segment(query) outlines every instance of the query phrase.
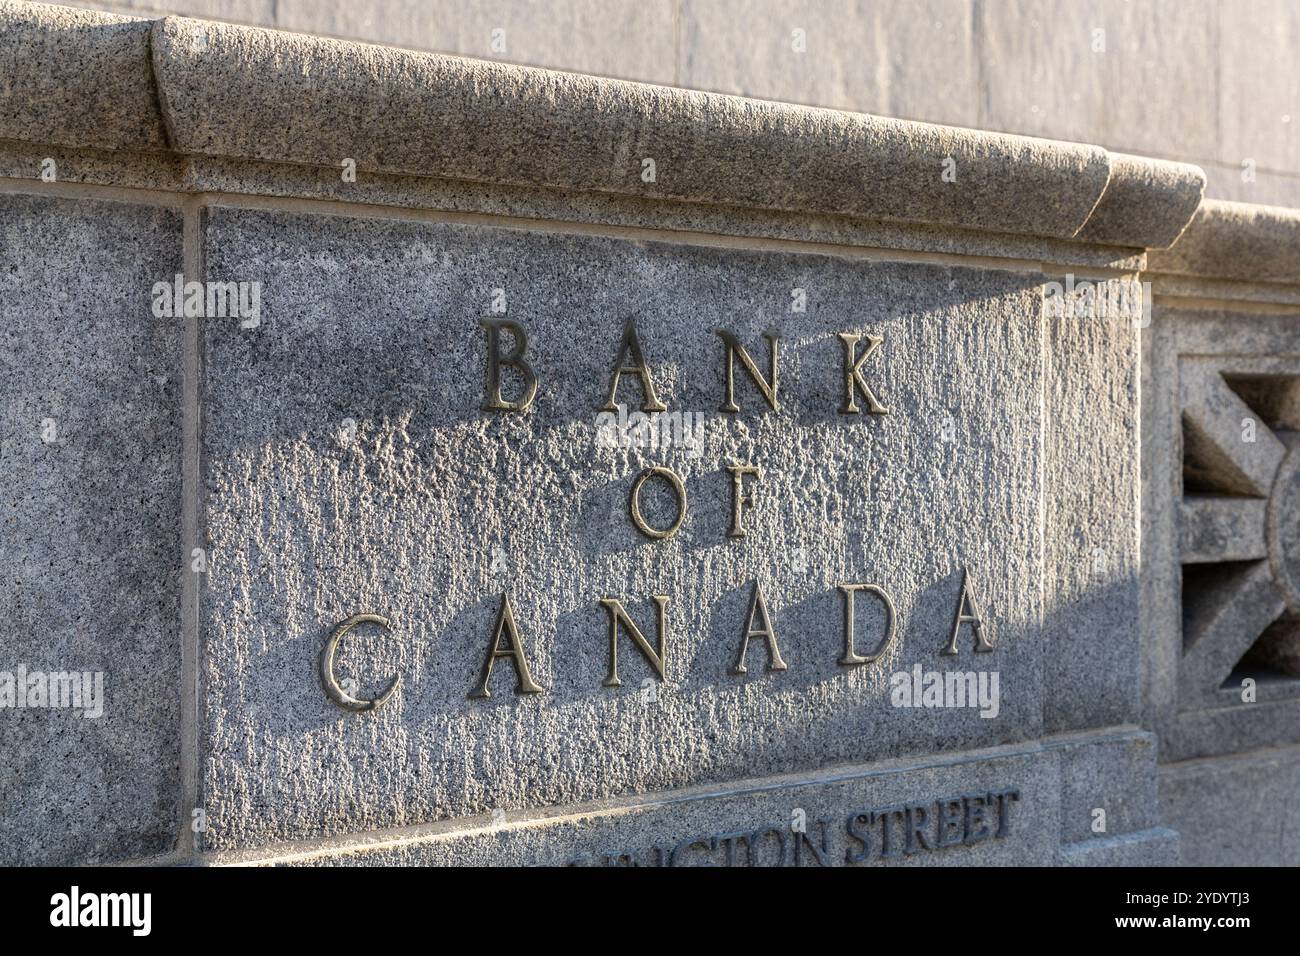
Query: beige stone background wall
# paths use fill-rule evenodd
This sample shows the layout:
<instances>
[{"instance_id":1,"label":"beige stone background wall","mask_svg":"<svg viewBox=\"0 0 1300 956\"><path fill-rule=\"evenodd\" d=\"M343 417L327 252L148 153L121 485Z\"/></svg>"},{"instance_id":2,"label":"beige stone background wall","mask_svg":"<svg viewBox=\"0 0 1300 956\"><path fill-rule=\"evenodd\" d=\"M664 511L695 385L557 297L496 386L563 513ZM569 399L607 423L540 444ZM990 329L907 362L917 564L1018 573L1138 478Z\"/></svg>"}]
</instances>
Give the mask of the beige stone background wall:
<instances>
[{"instance_id":1,"label":"beige stone background wall","mask_svg":"<svg viewBox=\"0 0 1300 956\"><path fill-rule=\"evenodd\" d=\"M942 123L1094 143L1108 148L1197 163L1207 171L1209 197L1300 207L1300 0L708 0L103 0L64 0L69 5L151 16L176 13L560 69Z\"/></svg>"}]
</instances>

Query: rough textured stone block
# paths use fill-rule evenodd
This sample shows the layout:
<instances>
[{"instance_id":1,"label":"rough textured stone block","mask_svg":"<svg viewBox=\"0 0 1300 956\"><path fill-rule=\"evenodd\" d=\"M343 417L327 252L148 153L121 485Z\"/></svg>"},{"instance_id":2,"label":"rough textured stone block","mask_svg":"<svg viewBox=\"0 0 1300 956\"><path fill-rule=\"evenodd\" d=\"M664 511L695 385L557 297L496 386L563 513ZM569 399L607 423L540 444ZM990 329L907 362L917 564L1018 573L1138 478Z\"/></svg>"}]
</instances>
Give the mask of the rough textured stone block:
<instances>
[{"instance_id":1,"label":"rough textured stone block","mask_svg":"<svg viewBox=\"0 0 1300 956\"><path fill-rule=\"evenodd\" d=\"M3 418L0 467L5 493L0 499L0 598L7 622L0 636L0 672L102 674L102 716L90 719L73 707L0 708L0 861L11 864L63 864L113 860L171 850L179 821L179 579L183 566L180 543L180 339L177 325L150 315L150 287L179 271L181 225L177 212L144 206L0 194L0 351Z\"/></svg>"},{"instance_id":2,"label":"rough textured stone block","mask_svg":"<svg viewBox=\"0 0 1300 956\"><path fill-rule=\"evenodd\" d=\"M16 758L0 769L0 860L79 863L164 853L215 863L1176 863L1186 830L1193 862L1277 862L1296 856L1289 802L1300 709L1300 375L1295 211L1204 201L1200 168L1111 150L1206 155L1205 92L1231 111L1216 173L1221 183L1249 141L1257 175L1286 179L1290 115L1271 119L1293 84L1249 94L1289 68L1204 69L1217 55L1286 45L1294 15L1266 3L1271 32L1223 22L1224 4L925 1L917 5L553 4L384 4L389 16L255 0L177 0L196 12L401 41L438 35L440 49L677 79L692 83L960 121L1104 141L1106 149L173 17L152 22L0 1L0 173L13 179L0 196L0 314L6 370L0 471L7 479L0 572L11 627L0 645L0 730ZM150 287L180 271L181 218L163 190L193 195L184 253L213 280L257 284L256 315L205 319L202 344L148 313ZM1078 315L1053 315L1046 283L1086 268L1100 293L1155 280L1154 310L1116 313L1074 294ZM666 420L633 447L602 442L626 414L599 415L617 373L624 409L663 402ZM993 700L904 701L936 676L965 691L963 675ZM846 585L885 587L857 594L855 651L878 659L845 666ZM492 402L491 342L503 350L502 389L527 409ZM1168 765L1163 815L1155 796L1155 740ZM641 60L618 55L619 32L645 40ZM192 847L185 825L195 800L207 825ZM761 381L780 337L780 386ZM843 414L845 386L869 414ZM204 562L187 571L196 531Z\"/></svg>"},{"instance_id":3,"label":"rough textured stone block","mask_svg":"<svg viewBox=\"0 0 1300 956\"><path fill-rule=\"evenodd\" d=\"M1148 248L1163 249L1178 240L1201 202L1205 189L1205 176L1200 167L1115 153L1110 153L1111 180L1097 207L1077 235L1082 240L1140 245Z\"/></svg>"},{"instance_id":4,"label":"rough textured stone block","mask_svg":"<svg viewBox=\"0 0 1300 956\"><path fill-rule=\"evenodd\" d=\"M1300 210L1258 206L1244 203L1210 200L1200 205L1180 238L1170 249L1151 252L1149 265L1153 272L1182 274L1271 282L1295 282L1300 276L1296 263L1300 260Z\"/></svg>"},{"instance_id":5,"label":"rough textured stone block","mask_svg":"<svg viewBox=\"0 0 1300 956\"><path fill-rule=\"evenodd\" d=\"M1041 294L1034 274L690 247L473 227L296 215L214 208L206 234L209 277L263 282L261 325L209 325L205 439L206 511L213 570L204 595L204 782L210 846L227 847L602 797L852 761L1029 739L1040 733ZM662 403L703 417L704 452L597 448L596 422L626 321L633 318ZM521 416L483 413L486 335L496 289L528 334L528 354L540 380L535 406ZM1000 671L1001 714L986 720L975 709L915 710L891 707L889 675L913 668ZM392 618L392 632L347 639L341 668L371 695L401 673L399 697L375 714L344 714L324 697L313 672L323 641L338 622L363 610ZM877 665L843 668L843 601L835 585L850 580L886 586L897 609L897 637ZM632 483L647 464L671 465L683 475L690 509L679 534L659 543L640 535L627 516ZM621 689L602 687L609 644L601 597L621 598L653 644L653 594L669 596L668 679L659 686L647 661L620 636ZM491 700L469 701L507 588L541 695L513 697L510 662L497 664ZM735 373L740 415L723 416L724 350L714 328L731 329L766 369L765 331L781 334L780 412L772 413L743 369ZM883 336L877 356L862 367L890 414L843 416L843 331ZM731 676L756 579L762 579L789 670L766 673L765 645L750 646L747 676ZM967 625L958 658L941 657L952 630L964 565L997 648L978 655ZM729 541L734 461L763 468L746 539ZM859 644L868 651L884 633L880 602L859 598ZM672 502L665 485L646 497L654 527L667 526ZM618 396L635 411L639 384L625 373ZM792 289L806 290L807 312L791 313Z\"/></svg>"},{"instance_id":6,"label":"rough textured stone block","mask_svg":"<svg viewBox=\"0 0 1300 956\"><path fill-rule=\"evenodd\" d=\"M1045 684L1051 689L1045 700L1045 725L1053 732L1137 722L1140 710L1141 654L1138 631L1139 501L1138 379L1139 375L1138 326L1140 310L1124 315L1119 289L1125 280L1095 281L1052 299L1061 314L1047 314L1046 386L1044 394L1044 438L1048 452L1045 476L1048 505L1043 516L1046 551ZM1100 474L1120 493L1101 496L1095 488Z\"/></svg>"},{"instance_id":7,"label":"rough textured stone block","mask_svg":"<svg viewBox=\"0 0 1300 956\"><path fill-rule=\"evenodd\" d=\"M1253 652L1294 631L1296 545L1293 522L1297 457L1293 437L1300 419L1291 397L1300 379L1300 362L1292 356L1300 306L1270 303L1261 307L1191 308L1176 301L1158 304L1153 314L1155 336L1144 381L1151 389L1146 492L1143 515L1147 570L1144 606L1152 686L1149 695L1164 760L1179 760L1297 743L1300 681L1260 663ZM1160 268L1272 276L1286 272L1285 252L1294 246L1294 218L1286 213L1212 202L1170 253L1160 253Z\"/></svg>"},{"instance_id":8,"label":"rough textured stone block","mask_svg":"<svg viewBox=\"0 0 1300 956\"><path fill-rule=\"evenodd\" d=\"M783 209L815 210L1070 238L1081 229L1113 177L1109 156L1099 148L943 127L475 61L169 17L155 23L150 47L161 100L175 147L182 152L333 166L350 157L358 168L511 184L534 183L570 189ZM1179 189L1171 202L1154 205L1184 211ZM944 181L945 161L952 162L958 181ZM323 110L332 118L328 125L316 122Z\"/></svg>"},{"instance_id":9,"label":"rough textured stone block","mask_svg":"<svg viewBox=\"0 0 1300 956\"><path fill-rule=\"evenodd\" d=\"M146 41L137 22L112 18L81 31L76 15L41 5L5 5L0 24L19 46L36 44L53 56L61 94L32 101L30 90L49 83L47 75L21 58L18 82L0 89L0 116L6 138L46 144L65 126L69 142L98 147L165 145L144 132L122 141L120 116L166 132L165 146L178 154L416 176L775 210L825 213L1063 239L1080 236L1114 245L1164 245L1183 230L1205 180L1195 166L1108 153L1102 148L733 97L176 17L154 21ZM113 82L85 84L83 65L102 61ZM81 85L64 95L70 73Z\"/></svg>"}]
</instances>

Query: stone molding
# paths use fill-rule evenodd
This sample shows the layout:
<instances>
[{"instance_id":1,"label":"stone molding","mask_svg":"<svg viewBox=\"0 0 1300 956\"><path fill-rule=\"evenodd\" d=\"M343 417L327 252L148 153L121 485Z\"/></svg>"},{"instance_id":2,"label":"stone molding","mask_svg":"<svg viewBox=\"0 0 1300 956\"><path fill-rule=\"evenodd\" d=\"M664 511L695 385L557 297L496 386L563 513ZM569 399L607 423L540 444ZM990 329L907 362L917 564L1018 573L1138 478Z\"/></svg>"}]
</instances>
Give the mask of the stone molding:
<instances>
[{"instance_id":1,"label":"stone molding","mask_svg":"<svg viewBox=\"0 0 1300 956\"><path fill-rule=\"evenodd\" d=\"M1268 282L1300 282L1300 210L1207 199L1200 205L1183 235L1172 248L1149 256L1149 268L1152 272Z\"/></svg>"},{"instance_id":2,"label":"stone molding","mask_svg":"<svg viewBox=\"0 0 1300 956\"><path fill-rule=\"evenodd\" d=\"M31 3L0 2L0 53L8 80L0 89L0 139L97 149L173 152L182 155L329 167L351 158L364 171L778 210L822 213L1144 248L1166 247L1179 236L1200 203L1206 176L1197 166L1112 153L1097 146L956 128L475 60L178 17L146 20ZM655 182L642 180L645 159L655 161ZM956 173L957 182L944 181L945 167Z\"/></svg>"}]
</instances>

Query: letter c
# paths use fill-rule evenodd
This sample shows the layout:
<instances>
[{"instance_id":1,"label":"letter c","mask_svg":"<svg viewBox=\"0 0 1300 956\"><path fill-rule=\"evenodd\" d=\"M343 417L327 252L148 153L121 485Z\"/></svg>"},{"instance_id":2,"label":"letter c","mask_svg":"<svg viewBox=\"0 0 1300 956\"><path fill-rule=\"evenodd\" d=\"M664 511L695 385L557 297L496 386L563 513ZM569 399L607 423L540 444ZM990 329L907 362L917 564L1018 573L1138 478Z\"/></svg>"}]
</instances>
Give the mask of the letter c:
<instances>
[{"instance_id":1,"label":"letter c","mask_svg":"<svg viewBox=\"0 0 1300 956\"><path fill-rule=\"evenodd\" d=\"M341 687L334 672L336 650L343 637L355 626L362 623L375 623L391 631L389 620L381 616L372 614L357 614L342 622L325 643L319 658L319 673L323 688L329 699L342 709L354 712L364 712L378 709L392 698L400 685L401 675L394 676L385 690L373 699L361 699L354 697Z\"/></svg>"}]
</instances>

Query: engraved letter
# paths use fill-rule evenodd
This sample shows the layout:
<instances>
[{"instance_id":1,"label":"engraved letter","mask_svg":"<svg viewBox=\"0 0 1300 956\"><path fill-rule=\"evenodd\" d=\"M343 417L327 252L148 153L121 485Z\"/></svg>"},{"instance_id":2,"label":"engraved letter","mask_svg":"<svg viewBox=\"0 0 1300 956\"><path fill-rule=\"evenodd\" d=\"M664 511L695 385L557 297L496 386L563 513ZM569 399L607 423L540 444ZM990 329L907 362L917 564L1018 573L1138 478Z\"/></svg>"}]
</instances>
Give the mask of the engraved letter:
<instances>
[{"instance_id":1,"label":"engraved letter","mask_svg":"<svg viewBox=\"0 0 1300 956\"><path fill-rule=\"evenodd\" d=\"M895 631L895 609L892 601L887 592L879 586L867 584L843 584L838 586L844 595L845 607L845 651L838 663L842 665L851 666L871 663L877 660L892 641ZM874 651L865 657L855 653L854 625L855 611L854 595L859 589L875 595L882 601L886 612L886 634Z\"/></svg>"},{"instance_id":2,"label":"engraved letter","mask_svg":"<svg viewBox=\"0 0 1300 956\"><path fill-rule=\"evenodd\" d=\"M480 686L468 695L470 699L491 698L489 683L494 664L497 658L511 658L514 664L517 676L516 694L539 693L543 690L532 679L515 621L508 592L503 597L489 649L484 662ZM508 642L508 647L501 647L503 632Z\"/></svg>"},{"instance_id":3,"label":"engraved letter","mask_svg":"<svg viewBox=\"0 0 1300 956\"><path fill-rule=\"evenodd\" d=\"M936 848L946 848L958 845L963 842L963 820L964 804L962 798L958 797L942 798L936 804L938 814L936 844Z\"/></svg>"},{"instance_id":4,"label":"engraved letter","mask_svg":"<svg viewBox=\"0 0 1300 956\"><path fill-rule=\"evenodd\" d=\"M772 410L778 410L777 394L778 382L778 350L779 340L776 335L767 333L763 334L770 344L770 381L764 381L754 361L737 338L726 330L716 330L726 345L726 399L720 410L729 413L736 413L740 410L734 399L734 359L738 355L742 364L766 400Z\"/></svg>"},{"instance_id":5,"label":"engraved letter","mask_svg":"<svg viewBox=\"0 0 1300 956\"><path fill-rule=\"evenodd\" d=\"M970 845L989 839L992 835L988 819L990 794L962 794L965 808L963 844Z\"/></svg>"},{"instance_id":6,"label":"engraved letter","mask_svg":"<svg viewBox=\"0 0 1300 956\"><path fill-rule=\"evenodd\" d=\"M655 670L661 680L665 680L666 654L666 608L669 597L656 594L653 598L657 607L657 634L658 652L652 649L641 632L625 611L620 601L610 598L601 599L599 603L606 609L609 615L609 673L602 683L607 687L619 687L622 683L618 676L617 657L617 645L618 629L621 622L634 644Z\"/></svg>"},{"instance_id":7,"label":"engraved letter","mask_svg":"<svg viewBox=\"0 0 1300 956\"><path fill-rule=\"evenodd\" d=\"M356 614L340 624L323 646L319 659L319 674L325 694L339 707L354 712L361 712L378 709L392 698L400 685L401 675L393 677L385 690L374 699L357 699L340 686L334 671L335 655L339 642L356 625L362 623L373 623L390 630L389 619L373 614Z\"/></svg>"},{"instance_id":8,"label":"engraved letter","mask_svg":"<svg viewBox=\"0 0 1300 956\"><path fill-rule=\"evenodd\" d=\"M615 363L607 401L600 411L612 412L617 411L616 396L621 375L626 372L636 374L641 378L643 394L642 412L663 412L667 407L658 401L651 376L643 358L633 319L629 318L626 323L623 337ZM629 352L634 364L626 364Z\"/></svg>"},{"instance_id":9,"label":"engraved letter","mask_svg":"<svg viewBox=\"0 0 1300 956\"><path fill-rule=\"evenodd\" d=\"M845 861L849 864L858 864L866 861L871 847L870 834L864 827L870 827L875 821L875 814L871 811L865 810L851 815L847 818L846 827L849 839L856 841L861 849L850 847L846 850Z\"/></svg>"},{"instance_id":10,"label":"engraved letter","mask_svg":"<svg viewBox=\"0 0 1300 956\"><path fill-rule=\"evenodd\" d=\"M762 587L761 581L756 581L745 631L740 648L736 664L729 672L734 675L742 675L747 673L745 661L749 641L753 638L761 638L767 641L769 653L768 671L785 671L787 666L781 655L774 630L771 624ZM760 615L762 619L762 628L756 630L754 626L755 618Z\"/></svg>"},{"instance_id":11,"label":"engraved letter","mask_svg":"<svg viewBox=\"0 0 1300 956\"><path fill-rule=\"evenodd\" d=\"M993 645L983 635L981 622L973 601L968 592L968 571L963 567L961 586L950 641L941 653L945 655L954 655L958 653L957 642L961 626L967 623L971 625L976 639L975 653L994 651Z\"/></svg>"},{"instance_id":12,"label":"engraved letter","mask_svg":"<svg viewBox=\"0 0 1300 956\"><path fill-rule=\"evenodd\" d=\"M826 820L817 820L821 833L821 844L820 848L809 836L807 832L797 832L794 837L794 860L793 865L797 867L803 865L803 847L807 846L812 852L812 857L822 868L830 865L830 851Z\"/></svg>"},{"instance_id":13,"label":"engraved letter","mask_svg":"<svg viewBox=\"0 0 1300 956\"><path fill-rule=\"evenodd\" d=\"M998 828L995 835L998 838L1003 838L1010 832L1009 811L1008 800L1020 801L1020 791L1015 788L990 793L989 800L998 800Z\"/></svg>"},{"instance_id":14,"label":"engraved letter","mask_svg":"<svg viewBox=\"0 0 1300 956\"><path fill-rule=\"evenodd\" d=\"M748 465L732 464L727 467L733 478L733 511L731 528L727 536L734 538L744 537L746 532L743 526L742 515L742 508L749 508L754 506L754 500L752 494L745 494L743 486L743 477L752 476L761 481L762 473L759 467Z\"/></svg>"},{"instance_id":15,"label":"engraved letter","mask_svg":"<svg viewBox=\"0 0 1300 956\"><path fill-rule=\"evenodd\" d=\"M685 486L681 478L671 468L656 466L642 472L633 485L630 497L630 510L632 519L637 528L648 537L661 540L672 536L680 527L684 519L687 507ZM661 530L651 528L645 520L640 510L639 497L642 486L652 475L656 475L668 481L674 491L678 505L677 517L667 529Z\"/></svg>"},{"instance_id":16,"label":"engraved letter","mask_svg":"<svg viewBox=\"0 0 1300 956\"><path fill-rule=\"evenodd\" d=\"M839 414L860 414L861 411L856 403L856 394L860 390L866 402L868 412L872 414L887 414L889 410L878 401L863 378L860 370L861 366L876 350L883 342L883 337L867 335L867 347L861 356L855 357L856 353L857 343L862 336L854 333L839 333L845 351L845 400Z\"/></svg>"},{"instance_id":17,"label":"engraved letter","mask_svg":"<svg viewBox=\"0 0 1300 956\"><path fill-rule=\"evenodd\" d=\"M531 366L523 357L527 347L527 334L520 324L511 320L491 320L483 319L479 322L488 334L487 395L481 409L487 411L523 411L531 405L537 390L537 377ZM504 364L517 370L526 383L523 398L517 401L505 401L501 395L500 369ZM500 331L503 327L510 332L515 342L514 348L503 358L500 353Z\"/></svg>"}]
</instances>

